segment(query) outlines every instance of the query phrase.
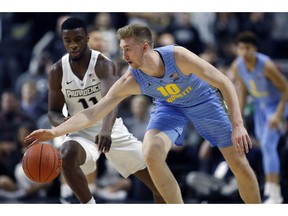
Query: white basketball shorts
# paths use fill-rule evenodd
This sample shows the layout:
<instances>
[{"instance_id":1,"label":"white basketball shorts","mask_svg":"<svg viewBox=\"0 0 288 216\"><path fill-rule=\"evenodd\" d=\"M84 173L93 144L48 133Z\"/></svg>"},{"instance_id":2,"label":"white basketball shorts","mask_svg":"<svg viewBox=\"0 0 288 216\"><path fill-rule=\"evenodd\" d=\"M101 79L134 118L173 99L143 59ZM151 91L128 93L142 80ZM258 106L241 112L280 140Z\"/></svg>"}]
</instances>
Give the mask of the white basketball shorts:
<instances>
[{"instance_id":1,"label":"white basketball shorts","mask_svg":"<svg viewBox=\"0 0 288 216\"><path fill-rule=\"evenodd\" d=\"M113 127L112 132L112 142L111 147L109 152L105 154L107 159L110 161L121 175L126 178L131 174L132 174L147 167L146 166L143 156L142 149L142 143L128 131L121 118L117 118ZM101 130L95 131L95 136L88 136L87 131L83 130L66 136L63 143L69 140L74 140L78 142L85 150L86 154L86 159L84 164L80 166L85 175L89 174L96 170L96 161L99 159L100 153L95 143L95 137ZM91 130L89 132L91 135Z\"/></svg>"}]
</instances>

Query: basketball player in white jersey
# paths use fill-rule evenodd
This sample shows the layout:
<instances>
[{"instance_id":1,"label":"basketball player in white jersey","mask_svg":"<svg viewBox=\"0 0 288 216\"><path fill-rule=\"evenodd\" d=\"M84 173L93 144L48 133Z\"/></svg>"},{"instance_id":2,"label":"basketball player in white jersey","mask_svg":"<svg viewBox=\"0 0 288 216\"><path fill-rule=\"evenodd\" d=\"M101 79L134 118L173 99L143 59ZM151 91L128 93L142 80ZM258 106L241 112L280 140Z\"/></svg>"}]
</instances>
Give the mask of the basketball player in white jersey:
<instances>
[{"instance_id":1,"label":"basketball player in white jersey","mask_svg":"<svg viewBox=\"0 0 288 216\"><path fill-rule=\"evenodd\" d=\"M113 62L98 51L90 50L87 43L89 39L85 23L81 19L72 17L64 21L61 27L63 43L68 53L52 66L49 76L49 109L48 113L50 122L53 126L57 126L79 111L87 108L95 104L107 93L109 89L116 80L116 75L115 66ZM152 181L146 167L142 153L142 143L135 138L127 129L120 118L116 118L118 110L114 110L105 118L89 128L70 134L66 135L64 142L60 149L63 161L62 172L67 183L81 203L96 203L89 189L85 175L94 172L96 168L96 163L101 153L104 153L123 177L127 178L130 174L134 175L146 184L153 191L154 202L159 203L164 203ZM69 116L65 117L62 113L63 105L66 104Z\"/></svg>"}]
</instances>

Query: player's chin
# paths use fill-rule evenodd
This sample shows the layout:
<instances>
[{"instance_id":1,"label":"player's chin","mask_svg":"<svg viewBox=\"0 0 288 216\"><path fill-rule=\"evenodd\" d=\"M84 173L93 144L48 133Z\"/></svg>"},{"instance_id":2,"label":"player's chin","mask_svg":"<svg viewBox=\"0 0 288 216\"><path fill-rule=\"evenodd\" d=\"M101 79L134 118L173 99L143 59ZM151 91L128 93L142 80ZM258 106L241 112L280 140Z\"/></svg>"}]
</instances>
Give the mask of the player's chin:
<instances>
[{"instance_id":1,"label":"player's chin","mask_svg":"<svg viewBox=\"0 0 288 216\"><path fill-rule=\"evenodd\" d=\"M138 69L139 67L140 66L136 65L132 62L128 64L130 65L130 67L134 69Z\"/></svg>"},{"instance_id":2,"label":"player's chin","mask_svg":"<svg viewBox=\"0 0 288 216\"><path fill-rule=\"evenodd\" d=\"M76 60L80 59L81 55L81 53L79 52L70 52L70 57L72 60Z\"/></svg>"}]
</instances>

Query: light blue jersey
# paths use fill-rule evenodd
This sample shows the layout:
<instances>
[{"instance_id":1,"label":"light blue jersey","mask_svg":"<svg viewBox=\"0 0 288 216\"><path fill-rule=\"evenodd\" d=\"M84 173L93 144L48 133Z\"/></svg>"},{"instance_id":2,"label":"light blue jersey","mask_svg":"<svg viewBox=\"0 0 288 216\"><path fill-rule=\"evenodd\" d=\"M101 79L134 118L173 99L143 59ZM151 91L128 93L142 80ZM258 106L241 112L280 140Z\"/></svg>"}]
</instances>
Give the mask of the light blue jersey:
<instances>
[{"instance_id":1,"label":"light blue jersey","mask_svg":"<svg viewBox=\"0 0 288 216\"><path fill-rule=\"evenodd\" d=\"M237 64L238 73L243 81L249 93L253 97L254 116L255 134L257 138L261 145L261 149L263 154L264 166L264 173L279 173L280 166L279 161L277 149L278 142L284 131L284 127L276 129L270 129L268 126L268 121L271 116L275 111L281 99L281 94L279 90L265 77L264 72L264 68L265 64L270 58L263 54L256 52L257 64L253 71L248 70L242 57L236 58ZM285 117L287 116L288 110L288 106L286 105Z\"/></svg>"},{"instance_id":2,"label":"light blue jersey","mask_svg":"<svg viewBox=\"0 0 288 216\"><path fill-rule=\"evenodd\" d=\"M219 91L211 87L210 85L193 74L188 76L184 75L179 69L176 64L173 51L174 45L157 48L155 49L160 55L165 66L165 73L163 78L156 78L145 74L139 69L134 69L130 67L129 69L135 78L141 89L142 94L150 96L154 98L155 106L147 129L157 129L163 131L170 137L171 141L177 145L181 145L183 136L182 135L183 130L187 123L191 121L199 134L209 141L212 146L217 146L222 147L232 145L231 136L231 124L222 102L219 96Z\"/></svg>"},{"instance_id":3,"label":"light blue jersey","mask_svg":"<svg viewBox=\"0 0 288 216\"><path fill-rule=\"evenodd\" d=\"M279 102L281 98L281 95L278 89L265 77L264 72L264 66L266 62L271 59L269 57L265 55L260 53L256 53L257 63L256 68L252 71L248 71L243 59L240 57L237 58L238 72L244 83L248 91L253 98L255 103L262 103L267 105L274 104Z\"/></svg>"},{"instance_id":4,"label":"light blue jersey","mask_svg":"<svg viewBox=\"0 0 288 216\"><path fill-rule=\"evenodd\" d=\"M249 93L253 99L254 110L255 132L258 139L260 139L263 134L263 128L267 123L268 119L275 111L281 99L281 93L271 82L271 81L266 78L264 74L264 66L266 62L271 59L265 55L260 53L256 53L257 63L256 67L253 71L249 71L246 66L243 59L240 57L237 58L237 64L238 72L246 87ZM288 112L288 108L286 104L284 116L287 116Z\"/></svg>"}]
</instances>

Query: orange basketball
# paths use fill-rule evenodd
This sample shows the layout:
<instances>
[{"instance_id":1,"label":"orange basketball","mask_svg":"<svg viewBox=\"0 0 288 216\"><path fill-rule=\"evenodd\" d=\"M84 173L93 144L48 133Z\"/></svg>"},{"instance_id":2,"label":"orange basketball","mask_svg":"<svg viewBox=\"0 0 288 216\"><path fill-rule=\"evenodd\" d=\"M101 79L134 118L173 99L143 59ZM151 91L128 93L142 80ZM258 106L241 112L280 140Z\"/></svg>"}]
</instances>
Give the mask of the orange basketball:
<instances>
[{"instance_id":1,"label":"orange basketball","mask_svg":"<svg viewBox=\"0 0 288 216\"><path fill-rule=\"evenodd\" d=\"M61 156L58 150L53 146L49 144L38 143L30 146L25 153L22 160L22 166L27 177L31 180L35 182L42 183L47 183L52 181L60 174L62 166L62 161Z\"/></svg>"}]
</instances>

